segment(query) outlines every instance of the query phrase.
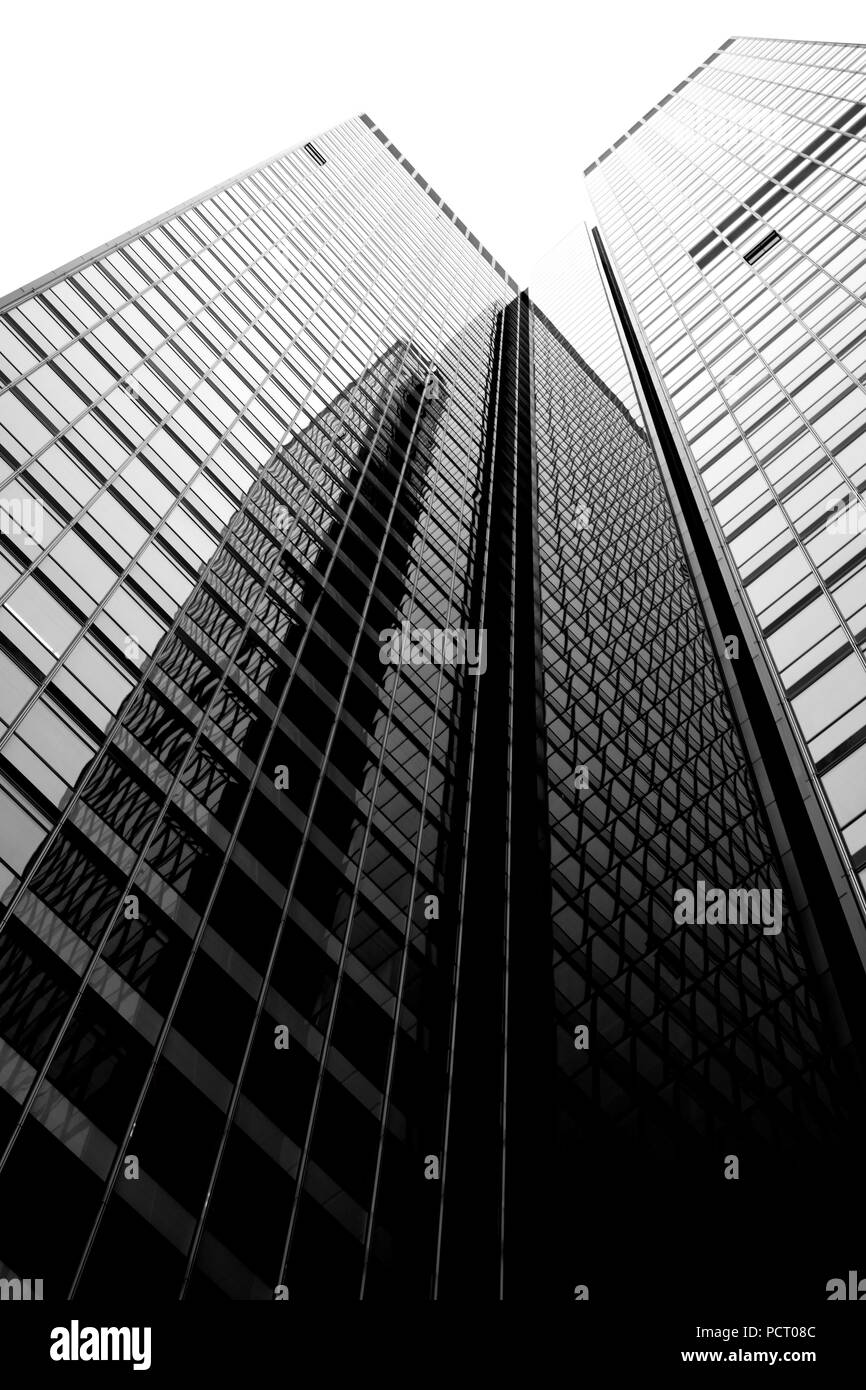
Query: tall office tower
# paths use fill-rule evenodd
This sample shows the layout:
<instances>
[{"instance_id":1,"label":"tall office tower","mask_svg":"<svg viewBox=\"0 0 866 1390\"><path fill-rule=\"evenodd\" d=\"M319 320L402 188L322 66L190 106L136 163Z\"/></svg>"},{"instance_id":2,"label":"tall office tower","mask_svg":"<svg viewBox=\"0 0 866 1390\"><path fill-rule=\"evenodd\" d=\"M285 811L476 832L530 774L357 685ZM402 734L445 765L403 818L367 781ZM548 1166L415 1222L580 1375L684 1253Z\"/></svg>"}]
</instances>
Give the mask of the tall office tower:
<instances>
[{"instance_id":1,"label":"tall office tower","mask_svg":"<svg viewBox=\"0 0 866 1390\"><path fill-rule=\"evenodd\" d=\"M753 716L767 727L764 743L775 765L776 793L803 871L818 870L805 886L835 974L850 985L848 1013L863 1055L863 985L866 951L866 517L861 496L866 480L866 323L862 300L866 276L864 175L866 171L866 48L859 45L729 39L585 171L601 230L600 252L644 388L705 553L704 572L715 574L733 608L727 623L744 638L743 680L755 684Z\"/></svg>"},{"instance_id":2,"label":"tall office tower","mask_svg":"<svg viewBox=\"0 0 866 1390\"><path fill-rule=\"evenodd\" d=\"M2 679L0 953L0 1259L4 1283L41 1278L46 1298L253 1299L571 1298L578 1283L622 1306L650 1249L659 1294L670 1299L684 1259L711 1279L718 1253L696 1226L664 1266L672 1203L714 1210L713 1231L748 1238L758 1209L774 1268L796 1256L784 1194L844 1157L856 1099L844 1019L772 796L773 782L693 543L657 442L366 116L318 136L12 296L2 305ZM677 915L678 897L703 883L767 906L760 921ZM748 1195L730 1210L715 1201L729 1154L741 1161Z\"/></svg>"},{"instance_id":3,"label":"tall office tower","mask_svg":"<svg viewBox=\"0 0 866 1390\"><path fill-rule=\"evenodd\" d=\"M1 1259L14 1278L38 1269L48 1295L111 1289L122 1267L127 1286L149 1294L269 1298L286 1281L293 1296L357 1293L392 1278L407 1295L427 1295L435 1263L441 1183L424 1177L427 1153L441 1161L457 923L450 909L465 869L462 836L477 668L413 664L412 629L467 629L484 592L478 489L500 312L517 287L365 117L275 159L14 296L3 305L3 698ZM387 633L407 623L411 650L392 664Z\"/></svg>"}]
</instances>

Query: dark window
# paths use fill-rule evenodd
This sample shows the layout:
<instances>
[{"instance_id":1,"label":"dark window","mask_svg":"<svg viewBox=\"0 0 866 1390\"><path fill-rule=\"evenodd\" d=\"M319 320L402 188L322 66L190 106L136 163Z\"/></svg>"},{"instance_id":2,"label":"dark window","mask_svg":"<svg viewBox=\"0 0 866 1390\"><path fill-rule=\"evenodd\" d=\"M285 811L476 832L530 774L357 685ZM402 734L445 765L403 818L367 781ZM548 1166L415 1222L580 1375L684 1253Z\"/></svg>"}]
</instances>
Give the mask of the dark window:
<instances>
[{"instance_id":1,"label":"dark window","mask_svg":"<svg viewBox=\"0 0 866 1390\"><path fill-rule=\"evenodd\" d=\"M748 264L753 264L760 259L781 240L780 234L773 230L769 235L764 238L749 251L744 254L744 258Z\"/></svg>"}]
</instances>

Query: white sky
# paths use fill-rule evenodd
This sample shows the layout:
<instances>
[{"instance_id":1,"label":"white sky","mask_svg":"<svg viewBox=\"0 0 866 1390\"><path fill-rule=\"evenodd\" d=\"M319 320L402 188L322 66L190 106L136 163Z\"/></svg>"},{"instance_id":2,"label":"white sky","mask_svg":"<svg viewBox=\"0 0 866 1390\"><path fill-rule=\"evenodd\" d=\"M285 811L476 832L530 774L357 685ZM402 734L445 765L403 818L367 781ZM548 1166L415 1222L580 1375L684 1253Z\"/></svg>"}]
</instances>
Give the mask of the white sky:
<instances>
[{"instance_id":1,"label":"white sky","mask_svg":"<svg viewBox=\"0 0 866 1390\"><path fill-rule=\"evenodd\" d=\"M736 33L866 42L866 8L853 0L732 0L721 7L680 0L593 0L592 4L529 0L519 6L485 0L335 0L328 3L263 0L22 0L5 3L2 21L4 59L0 111L4 136L0 230L0 296L269 156L365 109L515 277L526 285L537 260L577 222L590 215L582 190L582 169L725 39Z\"/></svg>"}]
</instances>

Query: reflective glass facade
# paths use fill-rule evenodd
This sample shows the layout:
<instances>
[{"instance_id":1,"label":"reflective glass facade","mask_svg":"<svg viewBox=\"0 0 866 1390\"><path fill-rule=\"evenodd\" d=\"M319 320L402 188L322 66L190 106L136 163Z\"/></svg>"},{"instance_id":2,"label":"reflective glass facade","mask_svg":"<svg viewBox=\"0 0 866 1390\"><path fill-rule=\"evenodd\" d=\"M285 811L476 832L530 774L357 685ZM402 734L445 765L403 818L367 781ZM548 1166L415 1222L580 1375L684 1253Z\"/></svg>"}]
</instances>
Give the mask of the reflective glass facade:
<instances>
[{"instance_id":1,"label":"reflective glass facade","mask_svg":"<svg viewBox=\"0 0 866 1390\"><path fill-rule=\"evenodd\" d=\"M136 1251L131 1284L163 1296L271 1297L278 1283L298 1292L353 1295L396 1267L406 1294L427 1292L434 1263L441 1184L424 1182L425 1154L442 1155L455 923L435 902L459 892L470 714L479 680L464 668L385 664L382 633L397 626L466 627L478 598L479 461L484 451L495 325L515 286L366 119L357 119L219 189L9 304L3 316L2 450L9 518L3 534L3 876L2 983L3 1263L12 1271L38 1263L51 1291L106 1289L123 1251Z\"/></svg>"},{"instance_id":2,"label":"reflective glass facade","mask_svg":"<svg viewBox=\"0 0 866 1390\"><path fill-rule=\"evenodd\" d=\"M799 914L787 915L792 898L735 714L725 668L710 638L711 615L697 586L656 455L628 410L540 314L535 335L536 408L556 1022L556 1217L563 1282L594 1279L606 1298L626 1298L630 1274L673 1290L691 1266L715 1298L730 1283L733 1264L740 1289L750 1282L741 1254L759 1228L795 1279L833 1222L826 1175L832 1171L836 1195L851 1192L851 1144L862 1102L849 1080L835 1028L836 1003L817 981ZM787 914L778 935L739 924L677 923L674 894L699 882L781 891ZM749 1178L736 1200L722 1201L722 1157L734 1154ZM692 1212L691 1233L672 1222L672 1211ZM790 1220L791 1202L799 1204L796 1232Z\"/></svg>"},{"instance_id":3,"label":"reflective glass facade","mask_svg":"<svg viewBox=\"0 0 866 1390\"><path fill-rule=\"evenodd\" d=\"M840 1162L857 1100L837 1001L789 870L790 849L767 809L767 771L744 726L736 673L719 652L719 622L680 514L595 288L599 356L582 357L367 116L285 153L12 297L0 306L3 722L0 746L0 1273L43 1279L47 1298L124 1293L189 1301L566 1297L582 1277L611 1292L614 1261L652 1231L666 1195L715 1189L724 1155L733 1149L754 1176L742 1230L806 1157ZM730 890L783 895L778 931L676 922L675 891L702 879ZM619 395L592 364L611 366Z\"/></svg>"},{"instance_id":4,"label":"reflective glass facade","mask_svg":"<svg viewBox=\"0 0 866 1390\"><path fill-rule=\"evenodd\" d=\"M797 736L851 875L851 891L862 919L866 870L866 518L861 498L866 478L866 316L863 309L866 146L866 47L855 45L736 38L723 45L585 171L606 244L684 435L694 476L708 505L711 531L733 560L750 613L797 729Z\"/></svg>"}]
</instances>

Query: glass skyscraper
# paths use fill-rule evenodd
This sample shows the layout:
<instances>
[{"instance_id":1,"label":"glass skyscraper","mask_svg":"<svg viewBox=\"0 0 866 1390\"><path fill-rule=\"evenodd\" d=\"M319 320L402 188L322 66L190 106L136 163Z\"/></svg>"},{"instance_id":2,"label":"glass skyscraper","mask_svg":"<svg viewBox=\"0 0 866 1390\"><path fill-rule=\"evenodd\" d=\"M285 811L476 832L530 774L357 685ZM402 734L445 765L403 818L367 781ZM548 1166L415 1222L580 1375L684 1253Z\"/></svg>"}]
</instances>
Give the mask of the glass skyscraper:
<instances>
[{"instance_id":1,"label":"glass skyscraper","mask_svg":"<svg viewBox=\"0 0 866 1390\"><path fill-rule=\"evenodd\" d=\"M843 901L858 975L866 964L866 518L861 498L866 476L866 317L863 310L866 143L866 48L860 45L729 39L587 169L587 181L625 306L676 432L708 535L733 574L750 642L756 643L786 729L787 758L798 767L801 798L810 804L834 869L836 896Z\"/></svg>"},{"instance_id":2,"label":"glass skyscraper","mask_svg":"<svg viewBox=\"0 0 866 1390\"><path fill-rule=\"evenodd\" d=\"M584 170L600 225L593 233L596 257L656 451L732 653L747 740L760 753L771 790L767 805L819 974L835 980L842 1026L857 1077L865 1057L863 994L866 954L866 626L866 543L861 495L866 476L863 178L866 158L866 47L735 37L723 44ZM838 1199L835 1219L824 1209L824 1229L842 1231L859 1205L855 1178L843 1197L831 1169L806 1198L791 1191L792 1208Z\"/></svg>"},{"instance_id":3,"label":"glass skyscraper","mask_svg":"<svg viewBox=\"0 0 866 1390\"><path fill-rule=\"evenodd\" d=\"M375 124L364 115L313 138L10 297L0 305L3 726L0 744L0 1276L43 1280L46 1298L108 1297L122 1272L124 1293L167 1300L553 1298L622 1301L635 1281L652 1278L666 1297L684 1265L711 1284L723 1266L711 1241L761 1228L773 1268L801 1271L786 1201L834 1176L843 1202L862 1096L850 1008L796 861L803 844L779 810L778 755L763 723L755 673L726 652L727 593L710 564L632 340L620 347L607 304L621 291L599 247L589 343L577 343L537 307ZM702 885L779 904L773 923L678 916L679 894ZM706 1207L706 1228L668 1240L676 1205ZM739 1186L723 1175L732 1155L743 1168Z\"/></svg>"}]
</instances>

